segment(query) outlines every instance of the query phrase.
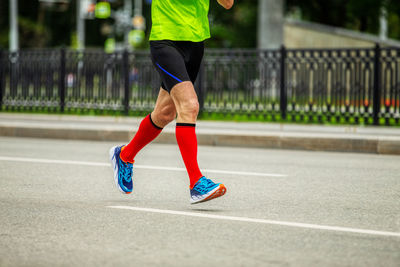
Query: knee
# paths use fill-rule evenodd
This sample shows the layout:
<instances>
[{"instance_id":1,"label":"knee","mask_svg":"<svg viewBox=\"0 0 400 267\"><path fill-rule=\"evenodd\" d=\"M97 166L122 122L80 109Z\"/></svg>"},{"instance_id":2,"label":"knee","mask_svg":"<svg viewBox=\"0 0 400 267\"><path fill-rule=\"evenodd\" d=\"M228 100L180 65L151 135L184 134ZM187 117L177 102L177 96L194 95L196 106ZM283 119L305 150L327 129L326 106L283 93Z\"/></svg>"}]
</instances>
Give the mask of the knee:
<instances>
[{"instance_id":1,"label":"knee","mask_svg":"<svg viewBox=\"0 0 400 267\"><path fill-rule=\"evenodd\" d=\"M180 115L183 115L193 117L197 117L197 116L199 112L199 103L197 99L193 99L193 100L186 101L186 102L182 104L182 107L180 112L182 113L184 113Z\"/></svg>"}]
</instances>

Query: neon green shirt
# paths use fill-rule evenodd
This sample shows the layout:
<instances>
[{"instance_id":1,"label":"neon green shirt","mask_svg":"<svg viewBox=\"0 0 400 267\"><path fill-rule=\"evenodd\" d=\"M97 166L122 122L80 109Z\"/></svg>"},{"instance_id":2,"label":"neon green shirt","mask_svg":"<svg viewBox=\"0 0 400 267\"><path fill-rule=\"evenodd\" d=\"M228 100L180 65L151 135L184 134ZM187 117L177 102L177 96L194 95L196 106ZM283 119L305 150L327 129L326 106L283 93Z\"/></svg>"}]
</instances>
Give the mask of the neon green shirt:
<instances>
[{"instance_id":1,"label":"neon green shirt","mask_svg":"<svg viewBox=\"0 0 400 267\"><path fill-rule=\"evenodd\" d=\"M208 17L209 5L209 0L153 0L151 9L152 17L152 28L149 40L161 40L184 41L200 42L210 37L210 33Z\"/></svg>"}]
</instances>

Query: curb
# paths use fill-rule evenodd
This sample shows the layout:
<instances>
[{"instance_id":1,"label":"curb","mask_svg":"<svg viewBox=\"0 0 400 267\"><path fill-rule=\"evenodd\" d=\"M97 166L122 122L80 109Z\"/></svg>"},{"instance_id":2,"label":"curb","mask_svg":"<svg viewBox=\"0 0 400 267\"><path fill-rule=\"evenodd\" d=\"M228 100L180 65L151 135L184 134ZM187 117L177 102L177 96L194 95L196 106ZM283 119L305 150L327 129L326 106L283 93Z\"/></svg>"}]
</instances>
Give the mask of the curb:
<instances>
[{"instance_id":1,"label":"curb","mask_svg":"<svg viewBox=\"0 0 400 267\"><path fill-rule=\"evenodd\" d=\"M374 136L370 135L358 136L339 134L309 133L243 133L233 132L225 133L197 130L198 145L245 147L258 148L285 149L338 152L375 153L375 154L400 155L400 136ZM64 139L77 140L108 141L115 141L126 142L132 138L135 132L130 130L104 129L91 129L75 127L27 126L16 125L12 126L3 126L0 126L0 136ZM165 129L155 141L157 143L171 144L176 142L174 129Z\"/></svg>"}]
</instances>

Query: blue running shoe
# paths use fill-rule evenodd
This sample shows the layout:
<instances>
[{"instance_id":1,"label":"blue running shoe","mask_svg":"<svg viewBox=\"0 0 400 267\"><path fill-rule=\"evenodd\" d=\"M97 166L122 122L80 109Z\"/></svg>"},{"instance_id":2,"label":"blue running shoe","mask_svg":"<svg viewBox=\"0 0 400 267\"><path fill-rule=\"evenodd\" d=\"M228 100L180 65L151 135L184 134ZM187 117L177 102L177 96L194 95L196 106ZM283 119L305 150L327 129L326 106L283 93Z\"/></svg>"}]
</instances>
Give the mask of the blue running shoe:
<instances>
[{"instance_id":1,"label":"blue running shoe","mask_svg":"<svg viewBox=\"0 0 400 267\"><path fill-rule=\"evenodd\" d=\"M190 190L191 198L191 204L194 204L203 202L222 196L226 193L226 189L224 185L219 183L217 183L217 184L203 176L203 177L199 179L192 189Z\"/></svg>"},{"instance_id":2,"label":"blue running shoe","mask_svg":"<svg viewBox=\"0 0 400 267\"><path fill-rule=\"evenodd\" d=\"M124 162L120 157L121 149L124 146L115 146L110 149L109 154L113 169L115 183L117 187L121 192L125 194L129 194L132 192L133 184L132 178L133 174L133 163L128 162Z\"/></svg>"}]
</instances>

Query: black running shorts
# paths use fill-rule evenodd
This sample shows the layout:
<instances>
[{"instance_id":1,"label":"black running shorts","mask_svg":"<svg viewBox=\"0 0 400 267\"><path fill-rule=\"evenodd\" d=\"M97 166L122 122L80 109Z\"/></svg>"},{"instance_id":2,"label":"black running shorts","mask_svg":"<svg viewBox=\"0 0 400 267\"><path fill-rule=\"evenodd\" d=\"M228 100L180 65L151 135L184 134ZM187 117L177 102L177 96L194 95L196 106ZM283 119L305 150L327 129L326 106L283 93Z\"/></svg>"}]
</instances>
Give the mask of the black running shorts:
<instances>
[{"instance_id":1,"label":"black running shorts","mask_svg":"<svg viewBox=\"0 0 400 267\"><path fill-rule=\"evenodd\" d=\"M204 52L204 42L177 41L163 40L158 41L150 41L151 56L153 64L159 73L162 80L161 87L169 92L175 85L184 81L188 81L195 82L200 67Z\"/></svg>"}]
</instances>

